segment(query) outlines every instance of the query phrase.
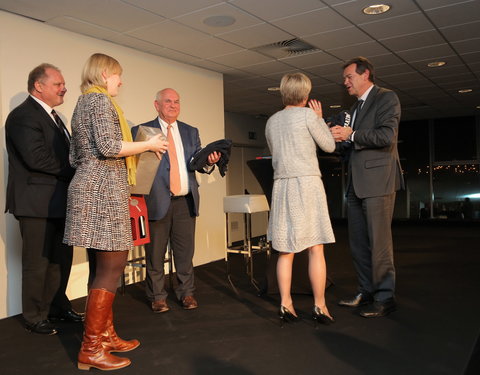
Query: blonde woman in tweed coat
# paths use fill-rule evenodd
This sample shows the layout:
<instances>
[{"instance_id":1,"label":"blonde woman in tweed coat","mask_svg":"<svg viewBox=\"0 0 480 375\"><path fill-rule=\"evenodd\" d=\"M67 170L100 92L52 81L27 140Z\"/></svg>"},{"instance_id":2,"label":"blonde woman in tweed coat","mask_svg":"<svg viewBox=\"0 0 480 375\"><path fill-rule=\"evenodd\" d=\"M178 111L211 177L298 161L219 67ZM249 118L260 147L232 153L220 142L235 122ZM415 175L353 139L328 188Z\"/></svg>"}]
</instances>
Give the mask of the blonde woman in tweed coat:
<instances>
[{"instance_id":1,"label":"blonde woman in tweed coat","mask_svg":"<svg viewBox=\"0 0 480 375\"><path fill-rule=\"evenodd\" d=\"M268 236L274 249L280 252L277 267L277 277L281 298L281 304L279 313L282 323L297 319L291 296L292 265L295 254L307 249L309 254L309 275L314 296L313 318L320 323L329 324L334 321L326 306L325 298L326 268L323 244L335 242L329 216L327 203L316 152L318 146L326 152L334 152L335 142L322 116L321 102L310 100L308 104L310 108L306 107L311 87L311 83L308 77L300 73L283 75L280 87L283 102L286 107L269 118L266 127L266 137L271 152L274 171L274 182L268 232Z\"/></svg>"},{"instance_id":2,"label":"blonde woman in tweed coat","mask_svg":"<svg viewBox=\"0 0 480 375\"><path fill-rule=\"evenodd\" d=\"M87 61L82 76L82 94L78 100L72 119L72 134L70 154L70 161L76 171L68 192L67 214L64 241L70 245L88 248L91 269L82 346L78 356L78 368L85 370L94 367L103 370L114 370L130 365L129 359L112 355L111 352L125 352L135 349L140 343L136 340L125 341L119 338L114 330L112 305L119 278L124 269L129 251L133 246L128 205L129 193L129 182L135 181L135 163L132 163L131 156L146 151L165 153L168 143L158 136L144 142L131 142L131 133L123 113L114 100L122 83L121 78L122 69L118 61L109 56L101 54L93 54Z\"/></svg>"}]
</instances>

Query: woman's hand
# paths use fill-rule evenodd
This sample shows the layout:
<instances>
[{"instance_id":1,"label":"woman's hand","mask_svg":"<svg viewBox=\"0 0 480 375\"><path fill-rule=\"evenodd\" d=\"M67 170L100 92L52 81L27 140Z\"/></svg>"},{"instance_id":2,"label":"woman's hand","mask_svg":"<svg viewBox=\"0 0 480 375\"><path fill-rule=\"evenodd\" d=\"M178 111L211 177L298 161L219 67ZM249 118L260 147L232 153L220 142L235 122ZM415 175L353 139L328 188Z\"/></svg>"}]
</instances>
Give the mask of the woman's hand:
<instances>
[{"instance_id":1,"label":"woman's hand","mask_svg":"<svg viewBox=\"0 0 480 375\"><path fill-rule=\"evenodd\" d=\"M154 152L158 158L159 159L161 159L162 154L164 154L167 150L168 146L168 142L162 134L158 134L146 141L148 145L148 150Z\"/></svg>"},{"instance_id":2,"label":"woman's hand","mask_svg":"<svg viewBox=\"0 0 480 375\"><path fill-rule=\"evenodd\" d=\"M322 108L321 102L315 99L311 99L310 101L309 99L308 105L317 115L320 119L321 118L323 117Z\"/></svg>"}]
</instances>

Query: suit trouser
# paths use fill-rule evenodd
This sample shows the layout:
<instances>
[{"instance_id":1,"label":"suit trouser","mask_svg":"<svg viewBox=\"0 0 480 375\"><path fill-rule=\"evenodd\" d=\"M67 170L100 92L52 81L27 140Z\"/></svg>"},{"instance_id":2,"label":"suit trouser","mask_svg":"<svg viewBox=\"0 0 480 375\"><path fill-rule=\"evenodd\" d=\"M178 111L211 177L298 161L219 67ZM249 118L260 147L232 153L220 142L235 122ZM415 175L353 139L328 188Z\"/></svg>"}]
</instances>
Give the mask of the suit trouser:
<instances>
[{"instance_id":1,"label":"suit trouser","mask_svg":"<svg viewBox=\"0 0 480 375\"><path fill-rule=\"evenodd\" d=\"M49 313L57 314L72 308L71 304L65 293L70 273L73 256L73 248L62 243L63 239L65 220L61 219L18 217L23 242L22 249L22 307L23 315L26 321L34 324L47 318Z\"/></svg>"},{"instance_id":2,"label":"suit trouser","mask_svg":"<svg viewBox=\"0 0 480 375\"><path fill-rule=\"evenodd\" d=\"M359 199L356 194L351 184L347 194L348 214L348 225L350 246L359 284L359 292L371 294L376 300L381 301L393 297L395 288L395 274L391 225L393 214L396 192L384 196Z\"/></svg>"},{"instance_id":3,"label":"suit trouser","mask_svg":"<svg viewBox=\"0 0 480 375\"><path fill-rule=\"evenodd\" d=\"M178 299L180 300L186 296L193 295L195 289L194 284L193 257L194 253L196 217L193 213L193 199L190 194L184 197L172 198L169 208L165 217L160 220L155 220L149 221L150 229L150 238L151 242L145 246L146 256L146 293L148 300L153 301L166 299L164 265L164 260L168 242L170 239L170 245L172 250L178 285L175 292Z\"/></svg>"}]
</instances>

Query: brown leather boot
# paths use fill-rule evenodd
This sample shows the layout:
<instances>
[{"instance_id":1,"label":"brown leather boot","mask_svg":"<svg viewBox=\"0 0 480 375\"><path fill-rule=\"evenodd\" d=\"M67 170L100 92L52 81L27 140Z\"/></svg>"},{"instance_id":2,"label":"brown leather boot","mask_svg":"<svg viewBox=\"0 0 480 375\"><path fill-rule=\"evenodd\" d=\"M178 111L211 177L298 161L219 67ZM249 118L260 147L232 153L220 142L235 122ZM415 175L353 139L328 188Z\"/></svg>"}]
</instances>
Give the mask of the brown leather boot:
<instances>
[{"instance_id":1,"label":"brown leather boot","mask_svg":"<svg viewBox=\"0 0 480 375\"><path fill-rule=\"evenodd\" d=\"M128 359L115 356L106 351L102 345L103 335L107 328L107 322L114 298L115 294L103 289L91 289L89 292L86 310L86 314L84 324L84 332L83 339L80 351L78 355L78 368L82 370L88 370L92 367L102 370L116 370L130 365L131 361Z\"/></svg>"},{"instance_id":2,"label":"brown leather boot","mask_svg":"<svg viewBox=\"0 0 480 375\"><path fill-rule=\"evenodd\" d=\"M110 353L113 352L127 352L132 350L136 348L140 345L139 341L135 339L131 340L124 340L119 337L116 332L114 328L113 321L113 312L111 309L109 315L107 319L107 326L106 330L103 334L102 344L105 350Z\"/></svg>"}]
</instances>

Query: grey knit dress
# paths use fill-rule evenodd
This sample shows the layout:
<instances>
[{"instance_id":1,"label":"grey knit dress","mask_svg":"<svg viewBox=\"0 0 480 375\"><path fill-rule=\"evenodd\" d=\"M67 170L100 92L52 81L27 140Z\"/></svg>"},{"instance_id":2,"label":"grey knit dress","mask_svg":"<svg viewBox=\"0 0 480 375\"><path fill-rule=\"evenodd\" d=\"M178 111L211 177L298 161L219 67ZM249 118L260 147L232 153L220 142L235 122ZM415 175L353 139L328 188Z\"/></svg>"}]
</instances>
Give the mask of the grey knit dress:
<instances>
[{"instance_id":1,"label":"grey knit dress","mask_svg":"<svg viewBox=\"0 0 480 375\"><path fill-rule=\"evenodd\" d=\"M64 242L71 245L108 251L123 251L132 249L133 245L128 203L129 197L129 188L127 180L127 172L124 158L114 157L120 152L122 137L117 113L108 97L102 94L93 93L80 96L77 103L72 119L72 135L70 153L70 161L76 172L69 187Z\"/></svg>"},{"instance_id":2,"label":"grey knit dress","mask_svg":"<svg viewBox=\"0 0 480 375\"><path fill-rule=\"evenodd\" d=\"M313 110L303 107L289 107L275 114L267 120L266 131L266 137L272 156L272 161L274 172L274 182L268 230L268 239L272 241L272 245L275 250L282 252L296 253L314 245L331 243L335 240L329 216L325 192L322 181L316 150L317 145L326 152L333 152L335 148L335 142L324 120L319 118Z\"/></svg>"}]
</instances>

